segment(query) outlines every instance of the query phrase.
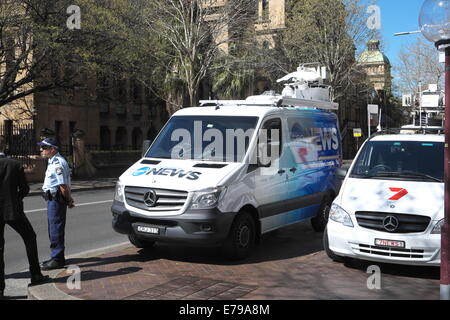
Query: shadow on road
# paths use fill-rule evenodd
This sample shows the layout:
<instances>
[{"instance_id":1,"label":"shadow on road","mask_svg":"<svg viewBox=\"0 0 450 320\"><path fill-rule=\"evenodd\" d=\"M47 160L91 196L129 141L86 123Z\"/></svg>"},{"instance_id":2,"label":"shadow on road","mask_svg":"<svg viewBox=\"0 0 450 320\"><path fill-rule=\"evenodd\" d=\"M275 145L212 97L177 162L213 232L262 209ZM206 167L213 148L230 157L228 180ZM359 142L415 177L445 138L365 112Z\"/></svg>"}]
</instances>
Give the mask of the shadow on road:
<instances>
[{"instance_id":1,"label":"shadow on road","mask_svg":"<svg viewBox=\"0 0 450 320\"><path fill-rule=\"evenodd\" d=\"M87 270L83 270L82 275L82 281L96 280L104 278L106 278L118 276L122 276L124 275L138 272L142 270L142 268L136 267L128 267L124 268L121 268L115 271L103 271ZM68 273L66 276L60 276L54 279L53 280L54 283L67 283L67 281L71 276L72 275Z\"/></svg>"},{"instance_id":2,"label":"shadow on road","mask_svg":"<svg viewBox=\"0 0 450 320\"><path fill-rule=\"evenodd\" d=\"M308 221L291 226L263 235L261 242L255 247L253 252L248 258L237 261L231 261L224 257L220 247L196 247L165 243L157 243L154 248L148 249L142 249L137 252L145 259L164 259L168 260L192 263L198 263L214 265L229 265L254 264L269 261L276 261L289 259L308 255L322 250L322 233L318 233L313 231Z\"/></svg>"},{"instance_id":3,"label":"shadow on road","mask_svg":"<svg viewBox=\"0 0 450 320\"><path fill-rule=\"evenodd\" d=\"M5 295L4 300L27 300L28 297L26 296L6 296Z\"/></svg>"},{"instance_id":4,"label":"shadow on road","mask_svg":"<svg viewBox=\"0 0 450 320\"><path fill-rule=\"evenodd\" d=\"M421 266L403 265L383 263L377 262L367 261L355 259L351 259L345 263L345 266L352 269L360 270L365 273L370 265L375 265L379 266L382 274L405 277L419 278L421 279L440 280L440 268L432 266Z\"/></svg>"},{"instance_id":5,"label":"shadow on road","mask_svg":"<svg viewBox=\"0 0 450 320\"><path fill-rule=\"evenodd\" d=\"M22 271L24 272L12 273L14 274L5 275L5 279L30 279L30 273L27 271Z\"/></svg>"},{"instance_id":6,"label":"shadow on road","mask_svg":"<svg viewBox=\"0 0 450 320\"><path fill-rule=\"evenodd\" d=\"M227 260L222 254L220 248L183 246L178 244L158 243L152 249L128 249L110 254L97 257L68 259L67 265L79 265L83 270L83 280L91 280L138 272L142 270L140 264L152 261L163 260L212 265L248 265L274 261L279 261L306 256L323 250L322 239L323 234L315 232L310 226L309 221L301 223L264 235L261 242L255 249L252 255L244 260L236 261ZM367 273L367 268L371 265L379 265L381 273L396 276L435 280L440 278L439 268L435 267L412 266L381 263L352 259L344 265L350 270L358 270L363 273ZM109 271L89 270L90 268L118 264L116 271ZM65 277L59 278L57 282L65 282L70 274ZM25 274L15 274L8 277L25 277ZM324 256L325 262L331 262L328 257ZM122 267L128 264L132 267Z\"/></svg>"}]
</instances>

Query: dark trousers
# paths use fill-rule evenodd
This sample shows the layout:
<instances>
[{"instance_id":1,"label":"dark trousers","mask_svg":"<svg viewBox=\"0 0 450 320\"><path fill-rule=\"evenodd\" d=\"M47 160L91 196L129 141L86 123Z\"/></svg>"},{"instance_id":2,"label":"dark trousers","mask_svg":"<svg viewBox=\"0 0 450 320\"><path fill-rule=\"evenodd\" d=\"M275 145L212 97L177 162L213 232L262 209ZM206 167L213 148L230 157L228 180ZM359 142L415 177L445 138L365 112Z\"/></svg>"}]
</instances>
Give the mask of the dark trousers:
<instances>
[{"instance_id":1,"label":"dark trousers","mask_svg":"<svg viewBox=\"0 0 450 320\"><path fill-rule=\"evenodd\" d=\"M50 199L47 203L48 229L50 244L51 253L50 258L58 260L65 260L65 255L64 253L65 249L65 231L66 217L67 205L58 202Z\"/></svg>"},{"instance_id":2,"label":"dark trousers","mask_svg":"<svg viewBox=\"0 0 450 320\"><path fill-rule=\"evenodd\" d=\"M36 239L36 235L28 219L24 216L21 218L16 220L8 221L3 221L3 219L0 219L0 291L3 291L5 287L4 258L4 247L5 243L4 236L4 229L6 223L13 228L22 238L24 242L28 259L29 265L29 269L32 276L41 274L38 257L38 252Z\"/></svg>"}]
</instances>

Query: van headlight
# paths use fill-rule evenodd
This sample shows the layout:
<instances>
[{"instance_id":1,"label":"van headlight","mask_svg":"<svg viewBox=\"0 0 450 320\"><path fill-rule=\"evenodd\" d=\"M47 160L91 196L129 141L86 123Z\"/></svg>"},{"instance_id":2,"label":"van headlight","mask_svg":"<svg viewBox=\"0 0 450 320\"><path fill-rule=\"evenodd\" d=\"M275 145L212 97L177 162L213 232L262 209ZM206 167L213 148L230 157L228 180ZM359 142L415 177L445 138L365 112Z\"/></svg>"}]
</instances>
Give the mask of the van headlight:
<instances>
[{"instance_id":1,"label":"van headlight","mask_svg":"<svg viewBox=\"0 0 450 320\"><path fill-rule=\"evenodd\" d=\"M114 198L115 201L122 202L123 204L124 200L124 186L121 182L120 179L116 184Z\"/></svg>"},{"instance_id":2,"label":"van headlight","mask_svg":"<svg viewBox=\"0 0 450 320\"><path fill-rule=\"evenodd\" d=\"M330 219L336 222L341 223L345 226L351 227L355 227L354 226L351 219L349 214L342 208L336 204L332 204L329 214L329 219Z\"/></svg>"},{"instance_id":3,"label":"van headlight","mask_svg":"<svg viewBox=\"0 0 450 320\"><path fill-rule=\"evenodd\" d=\"M218 204L221 198L225 192L225 187L219 187L215 188L211 188L193 192L193 195L191 205L191 209L208 209L215 208Z\"/></svg>"},{"instance_id":4,"label":"van headlight","mask_svg":"<svg viewBox=\"0 0 450 320\"><path fill-rule=\"evenodd\" d=\"M436 223L431 232L431 234L441 234L441 229L444 223L444 219L442 219Z\"/></svg>"}]
</instances>

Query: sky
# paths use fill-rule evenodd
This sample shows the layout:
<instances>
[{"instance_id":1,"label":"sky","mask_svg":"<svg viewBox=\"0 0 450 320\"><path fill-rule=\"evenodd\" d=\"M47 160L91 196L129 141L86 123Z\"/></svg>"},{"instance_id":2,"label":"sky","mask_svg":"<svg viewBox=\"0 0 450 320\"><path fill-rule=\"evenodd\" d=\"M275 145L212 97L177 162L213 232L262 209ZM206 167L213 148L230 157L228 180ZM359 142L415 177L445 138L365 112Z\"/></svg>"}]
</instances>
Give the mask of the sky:
<instances>
[{"instance_id":1,"label":"sky","mask_svg":"<svg viewBox=\"0 0 450 320\"><path fill-rule=\"evenodd\" d=\"M379 0L375 3L380 7L381 13L381 29L380 31L385 48L384 53L389 59L394 66L397 64L398 58L398 54L402 46L415 42L418 37L425 39L421 33L398 36L394 36L394 33L411 31L415 31L419 30L419 13L424 0Z\"/></svg>"}]
</instances>

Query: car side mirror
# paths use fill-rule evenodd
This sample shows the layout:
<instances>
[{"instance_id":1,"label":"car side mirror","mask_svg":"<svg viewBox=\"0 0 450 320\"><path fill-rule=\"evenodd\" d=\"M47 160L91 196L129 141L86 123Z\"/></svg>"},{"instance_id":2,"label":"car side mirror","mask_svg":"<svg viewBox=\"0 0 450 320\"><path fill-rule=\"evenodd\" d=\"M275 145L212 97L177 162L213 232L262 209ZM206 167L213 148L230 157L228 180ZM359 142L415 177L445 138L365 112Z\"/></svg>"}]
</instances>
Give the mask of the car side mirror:
<instances>
[{"instance_id":1,"label":"car side mirror","mask_svg":"<svg viewBox=\"0 0 450 320\"><path fill-rule=\"evenodd\" d=\"M144 157L152 142L151 140L144 140L142 146L142 152L141 156Z\"/></svg>"},{"instance_id":2,"label":"car side mirror","mask_svg":"<svg viewBox=\"0 0 450 320\"><path fill-rule=\"evenodd\" d=\"M349 163L342 165L342 167L336 169L336 176L341 179L344 179L347 174L349 169L350 169L351 164L347 164Z\"/></svg>"}]
</instances>

